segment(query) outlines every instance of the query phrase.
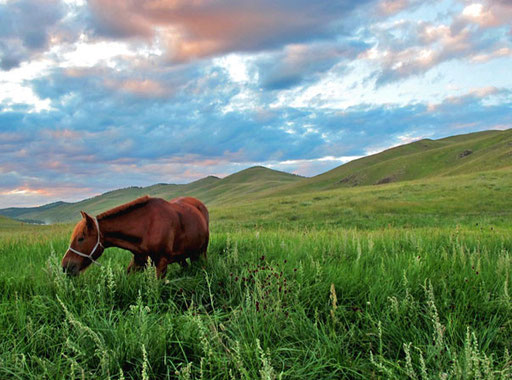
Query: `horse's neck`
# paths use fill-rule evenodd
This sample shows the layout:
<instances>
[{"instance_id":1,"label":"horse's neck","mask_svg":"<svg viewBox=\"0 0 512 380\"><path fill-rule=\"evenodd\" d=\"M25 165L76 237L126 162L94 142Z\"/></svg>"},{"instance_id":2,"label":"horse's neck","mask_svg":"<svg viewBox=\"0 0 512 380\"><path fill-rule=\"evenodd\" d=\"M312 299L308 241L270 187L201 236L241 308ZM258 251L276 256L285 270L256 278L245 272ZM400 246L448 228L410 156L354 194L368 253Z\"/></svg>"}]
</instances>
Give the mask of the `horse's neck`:
<instances>
[{"instance_id":1,"label":"horse's neck","mask_svg":"<svg viewBox=\"0 0 512 380\"><path fill-rule=\"evenodd\" d=\"M142 238L140 231L140 228L136 228L136 222L133 218L129 218L126 214L121 216L116 216L105 219L100 219L99 222L100 229L103 236L103 245L106 247L118 247L132 251L136 251L140 245Z\"/></svg>"}]
</instances>

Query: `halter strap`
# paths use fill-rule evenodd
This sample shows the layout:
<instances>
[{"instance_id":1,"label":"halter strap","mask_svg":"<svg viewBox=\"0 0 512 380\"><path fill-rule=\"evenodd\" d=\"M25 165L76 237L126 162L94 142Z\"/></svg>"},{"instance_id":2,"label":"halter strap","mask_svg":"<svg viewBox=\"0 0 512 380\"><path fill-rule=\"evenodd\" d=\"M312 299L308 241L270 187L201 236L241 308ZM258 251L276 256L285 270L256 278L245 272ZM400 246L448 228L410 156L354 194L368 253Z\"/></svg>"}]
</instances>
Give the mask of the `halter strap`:
<instances>
[{"instance_id":1,"label":"halter strap","mask_svg":"<svg viewBox=\"0 0 512 380\"><path fill-rule=\"evenodd\" d=\"M96 217L94 219L98 234L98 238L96 244L89 255L87 255L79 251L72 248L70 244L68 250L82 257L88 258L90 260L95 264L101 266L101 264L95 260L93 259L93 255L99 246L104 247L101 243L100 240L100 230L98 221Z\"/></svg>"}]
</instances>

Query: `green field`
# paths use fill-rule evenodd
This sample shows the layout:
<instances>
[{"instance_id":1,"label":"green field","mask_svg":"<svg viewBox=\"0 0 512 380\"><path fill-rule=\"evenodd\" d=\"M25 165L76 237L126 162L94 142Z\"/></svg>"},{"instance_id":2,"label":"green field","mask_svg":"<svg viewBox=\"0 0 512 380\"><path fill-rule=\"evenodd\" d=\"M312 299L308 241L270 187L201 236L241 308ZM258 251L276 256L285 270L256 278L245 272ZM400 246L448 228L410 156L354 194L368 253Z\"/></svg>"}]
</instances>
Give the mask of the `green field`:
<instances>
[{"instance_id":1,"label":"green field","mask_svg":"<svg viewBox=\"0 0 512 380\"><path fill-rule=\"evenodd\" d=\"M342 217L357 219L357 226L338 224L340 217L329 214L328 200L336 193L314 194L312 202L320 202L318 223L309 203L307 212L284 213L288 201L273 200L272 223L253 206L212 209L212 234L208 263L183 270L177 265L171 267L166 281L157 281L153 271L127 276L124 271L132 255L122 250L110 249L101 257L102 267L93 267L77 279L64 277L58 262L66 248L72 225L39 226L19 225L0 229L0 378L204 378L322 378L511 378L512 309L510 280L512 241L509 216L497 224L490 223L492 208L466 222L446 211L426 224L440 223L441 227L399 225L403 218L378 211L383 204ZM354 202L345 189L337 194ZM397 184L381 190L390 194ZM284 221L295 215L287 228Z\"/></svg>"},{"instance_id":2,"label":"green field","mask_svg":"<svg viewBox=\"0 0 512 380\"><path fill-rule=\"evenodd\" d=\"M305 379L512 379L512 196L512 166L490 158L506 154L510 131L449 138L417 147L412 144L381 153L381 162L388 158L415 166L433 149L442 149L429 157L421 175L377 185L378 178L357 186L341 179L353 175L342 166L343 173L306 179L257 167L223 179L209 177L192 186L209 200L212 232L207 261L182 270L177 264L170 267L165 281L157 280L153 269L128 276L124 273L132 254L118 249L108 249L100 259L102 267L92 267L76 279L64 276L59 264L67 245L73 224L36 226L0 217L0 378L93 379ZM100 209L147 189L133 188L113 192L76 204L60 204L29 212L34 216L73 213L82 205ZM355 172L389 176L396 164L374 171L375 157L367 157L366 165ZM168 191L170 187L191 185L155 185L153 191ZM474 159L472 171L458 160ZM440 165L449 156L457 165ZM437 156L438 176L430 166ZM461 149L474 152L459 159ZM27 211L10 210L27 219ZM421 160L401 157L420 154Z\"/></svg>"}]
</instances>

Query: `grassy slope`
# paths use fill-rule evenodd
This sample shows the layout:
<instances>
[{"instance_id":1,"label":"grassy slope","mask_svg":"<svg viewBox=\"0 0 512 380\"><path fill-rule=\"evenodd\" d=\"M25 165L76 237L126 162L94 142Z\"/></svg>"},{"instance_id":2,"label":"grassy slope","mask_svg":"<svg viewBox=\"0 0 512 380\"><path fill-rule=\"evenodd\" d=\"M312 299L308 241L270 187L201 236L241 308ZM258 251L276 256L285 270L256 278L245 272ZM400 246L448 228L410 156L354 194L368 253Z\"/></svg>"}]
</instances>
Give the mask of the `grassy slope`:
<instances>
[{"instance_id":1,"label":"grassy slope","mask_svg":"<svg viewBox=\"0 0 512 380\"><path fill-rule=\"evenodd\" d=\"M238 227L263 227L271 229L279 227L302 226L315 226L322 228L326 226L346 227L355 227L368 229L385 227L389 225L414 227L443 225L454 227L458 224L471 225L485 225L490 224L508 226L512 226L512 167L497 170L447 177L428 178L419 180L387 184L379 186L364 186L287 195L276 195L231 206L211 207L210 213L217 229L228 231Z\"/></svg>"},{"instance_id":2,"label":"grassy slope","mask_svg":"<svg viewBox=\"0 0 512 380\"><path fill-rule=\"evenodd\" d=\"M4 216L15 219L18 218L22 219L22 215L29 214L35 211L40 212L48 211L54 208L65 206L68 203L64 202L56 202L37 207L15 207L7 208L0 210L1 214ZM23 219L28 221L28 218L23 218Z\"/></svg>"},{"instance_id":3,"label":"grassy slope","mask_svg":"<svg viewBox=\"0 0 512 380\"><path fill-rule=\"evenodd\" d=\"M15 228L20 226L21 224L21 222L0 215L0 228L4 229L7 228Z\"/></svg>"},{"instance_id":4,"label":"grassy slope","mask_svg":"<svg viewBox=\"0 0 512 380\"><path fill-rule=\"evenodd\" d=\"M113 191L81 202L69 204L54 204L35 209L14 209L2 210L5 215L16 218L49 222L59 222L77 220L80 209L95 214L146 194L167 199L186 195L198 197L212 207L222 205L228 208L233 204L255 201L259 208L265 208L265 201L257 200L269 197L309 194L306 198L311 199L317 197L316 192L327 190L350 188L359 185L357 191L344 193L341 198L361 193L361 202L370 201L374 186L360 190L361 186L375 184L387 181L391 183L415 180L435 181L437 177L443 183L442 178L512 167L512 130L504 131L488 131L456 136L438 140L423 140L390 149L383 152L348 163L316 177L306 179L286 173L276 171L261 167L250 168L221 179L210 177L185 185L160 184L144 188L135 187ZM469 184L475 195L481 194L480 190ZM471 151L470 155L460 156L464 151ZM439 194L443 200L443 194Z\"/></svg>"},{"instance_id":5,"label":"grassy slope","mask_svg":"<svg viewBox=\"0 0 512 380\"><path fill-rule=\"evenodd\" d=\"M245 199L252 193L261 192L281 185L299 181L302 177L261 167L252 167L221 179L214 177L208 177L185 185L159 184L147 187L134 187L112 191L99 196L75 203L65 203L48 207L21 209L8 209L8 215L21 219L43 221L48 223L73 221L80 217L80 209L92 214L96 214L146 194L166 199L170 199L180 196L193 196L197 197L209 205L216 204L228 203Z\"/></svg>"},{"instance_id":6,"label":"grassy slope","mask_svg":"<svg viewBox=\"0 0 512 380\"><path fill-rule=\"evenodd\" d=\"M504 131L488 131L456 136L438 140L422 140L409 144L396 147L377 154L352 161L322 174L279 189L280 193L285 192L289 194L362 185L374 185L380 182L395 182L442 176L472 173L480 171L497 169L512 166L512 129ZM473 152L463 158L458 155L468 150Z\"/></svg>"}]
</instances>

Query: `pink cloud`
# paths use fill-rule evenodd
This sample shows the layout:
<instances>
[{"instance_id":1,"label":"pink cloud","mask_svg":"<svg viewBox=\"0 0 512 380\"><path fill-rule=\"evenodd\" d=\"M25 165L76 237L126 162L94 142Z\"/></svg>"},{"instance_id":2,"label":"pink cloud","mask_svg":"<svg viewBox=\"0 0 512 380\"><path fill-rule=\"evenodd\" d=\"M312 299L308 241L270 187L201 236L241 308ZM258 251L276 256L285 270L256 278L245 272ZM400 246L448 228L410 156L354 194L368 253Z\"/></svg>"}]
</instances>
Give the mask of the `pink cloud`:
<instances>
[{"instance_id":1,"label":"pink cloud","mask_svg":"<svg viewBox=\"0 0 512 380\"><path fill-rule=\"evenodd\" d=\"M47 189L37 189L26 187L19 187L14 189L1 192L0 194L3 195L28 195L26 196L35 195L39 195L50 196L53 194Z\"/></svg>"},{"instance_id":2,"label":"pink cloud","mask_svg":"<svg viewBox=\"0 0 512 380\"><path fill-rule=\"evenodd\" d=\"M495 27L503 25L510 25L510 21L512 20L512 2L505 0L489 0L485 1L475 2L469 4L463 9L462 18L471 22L476 23L482 27L486 28Z\"/></svg>"},{"instance_id":3,"label":"pink cloud","mask_svg":"<svg viewBox=\"0 0 512 380\"><path fill-rule=\"evenodd\" d=\"M9 189L0 189L0 208L9 207L29 207L38 206L65 199L69 201L78 201L98 194L90 188L86 187L71 186L63 184L56 184L52 187L20 186Z\"/></svg>"},{"instance_id":4,"label":"pink cloud","mask_svg":"<svg viewBox=\"0 0 512 380\"><path fill-rule=\"evenodd\" d=\"M476 63L484 63L496 58L507 57L508 57L512 56L512 49L508 47L502 47L494 50L488 53L476 54L471 57L471 61L472 61Z\"/></svg>"},{"instance_id":5,"label":"pink cloud","mask_svg":"<svg viewBox=\"0 0 512 380\"><path fill-rule=\"evenodd\" d=\"M10 143L17 143L22 141L26 138L22 134L13 132L0 132L0 145L2 145Z\"/></svg>"},{"instance_id":6,"label":"pink cloud","mask_svg":"<svg viewBox=\"0 0 512 380\"><path fill-rule=\"evenodd\" d=\"M503 39L496 39L490 43L481 29L484 25L483 20L491 16L482 16L487 8L480 4L472 4L465 8L461 15L457 16L451 24L436 24L432 22L413 22L401 21L391 24L377 25L373 31L388 37L358 56L362 59L367 59L380 63L384 72L379 80L382 84L388 81L423 73L443 62L453 59L466 59L474 63L483 63L496 58L512 56L512 51L509 40ZM477 27L467 18L471 16L475 19L479 17L482 24ZM409 43L405 43L402 39L396 38L393 34L408 35ZM498 6L505 10L512 9L512 5L501 4ZM484 26L492 26L497 24L487 22Z\"/></svg>"},{"instance_id":7,"label":"pink cloud","mask_svg":"<svg viewBox=\"0 0 512 380\"><path fill-rule=\"evenodd\" d=\"M146 18L138 12L131 11L137 8L137 1L113 0L91 0L88 3L96 22L96 26L100 32L107 32L114 37L136 37L152 38L154 31L151 24L147 22Z\"/></svg>"},{"instance_id":8,"label":"pink cloud","mask_svg":"<svg viewBox=\"0 0 512 380\"><path fill-rule=\"evenodd\" d=\"M487 97L491 95L495 95L501 91L497 88L493 86L487 86L489 87L478 88L471 90L469 94L479 98L483 98Z\"/></svg>"},{"instance_id":9,"label":"pink cloud","mask_svg":"<svg viewBox=\"0 0 512 380\"><path fill-rule=\"evenodd\" d=\"M51 187L38 187L26 185L21 186L11 189L4 189L0 191L0 195L17 195L30 197L31 196L41 196L50 197L68 195L74 192L89 192L93 189L84 187L71 186L60 184L59 186Z\"/></svg>"},{"instance_id":10,"label":"pink cloud","mask_svg":"<svg viewBox=\"0 0 512 380\"><path fill-rule=\"evenodd\" d=\"M142 80L134 79L130 79L119 81L112 80L107 78L104 83L105 83L106 87L112 88L121 91L141 96L147 98L160 97L171 94L171 91L167 89L159 83L153 80L147 79Z\"/></svg>"},{"instance_id":11,"label":"pink cloud","mask_svg":"<svg viewBox=\"0 0 512 380\"><path fill-rule=\"evenodd\" d=\"M464 94L455 96L446 97L441 103L435 104L427 104L427 113L434 113L443 109L444 106L449 105L458 105L467 103L471 101L478 100L482 100L493 96L502 94L504 90L491 86L487 87L475 88L471 90ZM463 128L469 127L477 125L476 123L470 124L456 124Z\"/></svg>"},{"instance_id":12,"label":"pink cloud","mask_svg":"<svg viewBox=\"0 0 512 380\"><path fill-rule=\"evenodd\" d=\"M58 130L44 130L43 133L48 135L49 138L60 140L77 140L81 138L83 134L79 132L73 130L67 129L62 129Z\"/></svg>"},{"instance_id":13,"label":"pink cloud","mask_svg":"<svg viewBox=\"0 0 512 380\"><path fill-rule=\"evenodd\" d=\"M392 14L397 13L407 8L410 4L409 0L384 0L379 3L379 9L383 14L388 15Z\"/></svg>"},{"instance_id":14,"label":"pink cloud","mask_svg":"<svg viewBox=\"0 0 512 380\"><path fill-rule=\"evenodd\" d=\"M166 46L168 59L181 62L233 51L249 51L306 38L321 34L327 24L350 12L350 8L355 8L357 4L350 7L333 4L322 5L302 3L292 7L290 2L254 1L168 0L90 0L89 5L92 16L92 25L97 34L114 38L139 38L147 41L155 38Z\"/></svg>"}]
</instances>

